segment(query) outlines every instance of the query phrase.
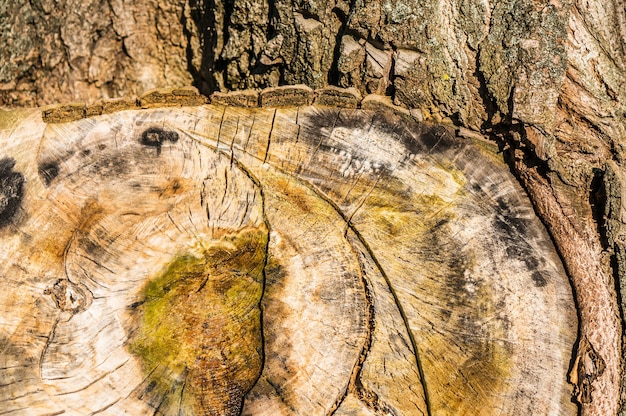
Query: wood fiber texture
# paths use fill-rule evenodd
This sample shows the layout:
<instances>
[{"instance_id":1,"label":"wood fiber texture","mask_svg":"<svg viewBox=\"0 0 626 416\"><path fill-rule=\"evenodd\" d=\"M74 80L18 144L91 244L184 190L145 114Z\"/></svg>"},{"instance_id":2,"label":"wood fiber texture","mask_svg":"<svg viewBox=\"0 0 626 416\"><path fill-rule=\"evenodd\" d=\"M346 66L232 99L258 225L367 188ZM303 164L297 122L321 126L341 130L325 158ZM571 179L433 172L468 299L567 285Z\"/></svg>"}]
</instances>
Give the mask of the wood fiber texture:
<instances>
[{"instance_id":1,"label":"wood fiber texture","mask_svg":"<svg viewBox=\"0 0 626 416\"><path fill-rule=\"evenodd\" d=\"M274 109L204 105L195 107L136 109L56 124L43 124L40 111L28 110L0 114L0 346L0 411L12 415L88 414L303 415L576 415L567 375L578 325L571 287L549 237L520 186L490 144L454 137L443 126L420 124L389 113L312 106Z\"/></svg>"}]
</instances>

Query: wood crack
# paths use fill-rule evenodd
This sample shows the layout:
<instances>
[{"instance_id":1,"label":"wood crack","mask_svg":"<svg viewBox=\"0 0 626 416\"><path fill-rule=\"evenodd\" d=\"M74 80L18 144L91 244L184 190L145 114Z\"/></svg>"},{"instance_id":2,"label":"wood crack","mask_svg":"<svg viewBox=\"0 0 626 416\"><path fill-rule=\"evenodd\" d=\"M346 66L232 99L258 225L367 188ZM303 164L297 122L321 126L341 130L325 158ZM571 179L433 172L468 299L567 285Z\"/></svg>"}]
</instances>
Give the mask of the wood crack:
<instances>
[{"instance_id":1,"label":"wood crack","mask_svg":"<svg viewBox=\"0 0 626 416\"><path fill-rule=\"evenodd\" d=\"M60 312L56 318L53 324L49 334L46 340L46 342L42 351L39 358L39 367L40 377L42 380L44 379L43 374L43 365L45 357L55 336L57 327L60 321Z\"/></svg>"},{"instance_id":2,"label":"wood crack","mask_svg":"<svg viewBox=\"0 0 626 416\"><path fill-rule=\"evenodd\" d=\"M267 144L265 151L265 155L263 159L263 163L266 163L269 155L272 133L273 133L277 110L275 108L274 110L271 125L270 130L268 135Z\"/></svg>"},{"instance_id":3,"label":"wood crack","mask_svg":"<svg viewBox=\"0 0 626 416\"><path fill-rule=\"evenodd\" d=\"M121 364L115 368L111 370L106 372L99 377L92 381L88 384L78 389L66 392L56 394L56 396L62 396L76 393L82 391L83 391L88 388L107 377L121 368L128 363L129 359L127 359Z\"/></svg>"},{"instance_id":4,"label":"wood crack","mask_svg":"<svg viewBox=\"0 0 626 416\"><path fill-rule=\"evenodd\" d=\"M119 399L117 399L117 400L98 410L90 413L89 416L93 416L104 412L116 404L121 400Z\"/></svg>"},{"instance_id":5,"label":"wood crack","mask_svg":"<svg viewBox=\"0 0 626 416\"><path fill-rule=\"evenodd\" d=\"M400 302L395 289L385 271L366 241L360 233L354 226L350 225L351 230L352 230L363 245L383 277L392 295L395 304L402 318L403 322L408 334L416 361L418 370L422 384L423 390L427 413L427 416L432 416L431 407L426 380L417 344L406 315L405 311Z\"/></svg>"},{"instance_id":6,"label":"wood crack","mask_svg":"<svg viewBox=\"0 0 626 416\"><path fill-rule=\"evenodd\" d=\"M360 380L362 368L364 363L367 358L371 348L373 339L372 339L375 326L375 309L372 295L369 283L364 272L364 266L357 256L360 267L360 276L365 294L366 308L367 313L365 317L365 326L366 330L365 341L360 352L359 357L352 370L348 385L342 396L337 400L327 415L332 416L339 408L346 398L349 393L356 393L358 398L362 400L366 405L374 410L377 408L368 401L363 400L363 387ZM356 255L358 248L349 242L350 246ZM343 238L347 240L347 227ZM346 227L349 225L346 221Z\"/></svg>"},{"instance_id":7,"label":"wood crack","mask_svg":"<svg viewBox=\"0 0 626 416\"><path fill-rule=\"evenodd\" d=\"M348 221L345 214L338 205L315 186L306 181L301 181L302 184L313 192L321 199L330 205L343 220L349 228L356 236L367 252L373 260L377 268L383 277L392 295L395 304L401 316L411 342L411 347L415 357L423 389L427 412L427 416L432 416L430 402L421 360L416 341L410 326L405 312L401 305L395 290L383 268L371 249L359 231L351 224ZM273 167L282 173L289 174L279 167Z\"/></svg>"},{"instance_id":8,"label":"wood crack","mask_svg":"<svg viewBox=\"0 0 626 416\"><path fill-rule=\"evenodd\" d=\"M271 231L271 224L267 217L266 210L266 202L264 189L259 179L243 164L237 159L232 156L231 162L234 161L237 166L254 184L259 193L261 201L261 210L262 220L267 229L268 239L264 247L264 258L262 268L262 283L261 294L258 307L260 311L260 327L261 343L262 349L266 345L265 338L265 332L263 328L263 312L262 300L265 294L266 289L267 271L268 260L270 255L269 251L269 247ZM261 355L261 369L265 368L265 354L264 351ZM252 385L253 387L262 376L263 371L261 371ZM267 379L268 383L275 389L277 388ZM243 409L243 405L238 412L241 416ZM269 149L269 137L268 139L268 151ZM233 155L232 150L230 155ZM282 399L279 393L279 397ZM285 404L289 406L286 402Z\"/></svg>"}]
</instances>

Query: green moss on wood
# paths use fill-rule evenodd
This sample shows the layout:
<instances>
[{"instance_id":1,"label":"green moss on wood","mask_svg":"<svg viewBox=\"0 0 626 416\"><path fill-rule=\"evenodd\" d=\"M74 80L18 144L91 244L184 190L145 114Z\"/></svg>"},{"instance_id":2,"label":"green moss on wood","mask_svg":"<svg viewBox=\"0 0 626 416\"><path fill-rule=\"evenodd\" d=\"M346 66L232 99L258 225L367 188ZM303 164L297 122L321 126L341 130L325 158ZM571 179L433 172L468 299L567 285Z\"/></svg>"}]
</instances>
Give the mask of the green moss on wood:
<instances>
[{"instance_id":1,"label":"green moss on wood","mask_svg":"<svg viewBox=\"0 0 626 416\"><path fill-rule=\"evenodd\" d=\"M263 276L268 238L267 227L248 228L234 234L227 235L218 241L204 242L199 253L184 252L179 254L144 287L140 300L138 327L129 344L130 352L138 357L152 385L152 390L166 402L171 395L177 394L185 406L197 414L238 414L243 396L253 385L261 371L263 349L259 305L263 289ZM180 393L177 386L185 384L184 394Z\"/></svg>"}]
</instances>

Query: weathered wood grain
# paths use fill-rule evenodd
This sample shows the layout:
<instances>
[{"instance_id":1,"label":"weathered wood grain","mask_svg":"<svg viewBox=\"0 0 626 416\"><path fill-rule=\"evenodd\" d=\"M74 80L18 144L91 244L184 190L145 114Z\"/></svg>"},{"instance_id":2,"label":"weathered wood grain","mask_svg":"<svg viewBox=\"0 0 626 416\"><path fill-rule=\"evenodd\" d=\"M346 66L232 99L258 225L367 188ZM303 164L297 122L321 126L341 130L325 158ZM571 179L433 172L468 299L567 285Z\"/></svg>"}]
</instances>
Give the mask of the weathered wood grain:
<instances>
[{"instance_id":1,"label":"weathered wood grain","mask_svg":"<svg viewBox=\"0 0 626 416\"><path fill-rule=\"evenodd\" d=\"M405 415L577 414L567 376L578 326L571 288L554 248L521 188L490 145L454 137L442 126L419 125L405 118L386 113L324 107L242 108L209 106L124 111L65 123L44 124L39 111L1 114L0 127L0 309L0 415L88 414Z\"/></svg>"}]
</instances>

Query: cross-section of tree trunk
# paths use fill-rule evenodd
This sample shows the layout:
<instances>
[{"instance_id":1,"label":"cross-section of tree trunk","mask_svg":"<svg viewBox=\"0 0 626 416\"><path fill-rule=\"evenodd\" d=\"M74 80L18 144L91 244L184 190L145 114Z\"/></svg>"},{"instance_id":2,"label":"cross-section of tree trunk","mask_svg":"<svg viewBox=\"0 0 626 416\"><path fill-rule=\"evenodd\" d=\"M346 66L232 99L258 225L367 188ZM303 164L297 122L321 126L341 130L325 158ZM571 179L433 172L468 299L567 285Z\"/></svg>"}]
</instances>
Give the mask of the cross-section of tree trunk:
<instances>
[{"instance_id":1,"label":"cross-section of tree trunk","mask_svg":"<svg viewBox=\"0 0 626 416\"><path fill-rule=\"evenodd\" d=\"M576 415L567 376L578 326L571 287L552 244L526 196L490 144L453 137L443 126L424 125L387 113L316 107L271 109L201 106L125 111L65 123L45 124L34 109L0 114L0 342L0 414L21 415L155 414L164 415L520 415Z\"/></svg>"}]
</instances>

